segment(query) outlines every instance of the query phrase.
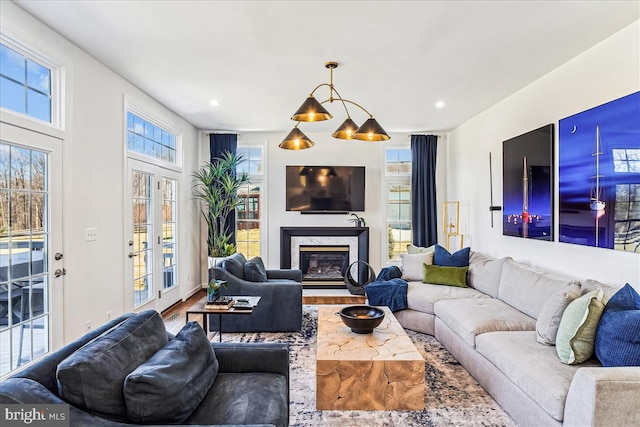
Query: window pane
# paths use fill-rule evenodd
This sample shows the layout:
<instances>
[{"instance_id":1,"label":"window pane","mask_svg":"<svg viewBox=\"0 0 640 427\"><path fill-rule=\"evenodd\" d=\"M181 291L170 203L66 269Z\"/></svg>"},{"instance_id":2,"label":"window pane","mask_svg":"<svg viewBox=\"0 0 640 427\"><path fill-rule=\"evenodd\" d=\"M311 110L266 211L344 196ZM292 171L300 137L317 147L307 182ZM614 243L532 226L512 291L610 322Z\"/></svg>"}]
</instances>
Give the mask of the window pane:
<instances>
[{"instance_id":1,"label":"window pane","mask_svg":"<svg viewBox=\"0 0 640 427\"><path fill-rule=\"evenodd\" d=\"M0 106L19 113L26 114L26 99L24 86L18 84L3 77L0 77Z\"/></svg>"},{"instance_id":2,"label":"window pane","mask_svg":"<svg viewBox=\"0 0 640 427\"><path fill-rule=\"evenodd\" d=\"M50 122L51 120L51 107L50 96L39 93L30 89L27 92L27 114L35 118L45 121Z\"/></svg>"},{"instance_id":3,"label":"window pane","mask_svg":"<svg viewBox=\"0 0 640 427\"><path fill-rule=\"evenodd\" d=\"M51 94L50 85L50 70L47 68L33 61L28 59L27 62L27 85L31 88L35 89L46 94Z\"/></svg>"},{"instance_id":4,"label":"window pane","mask_svg":"<svg viewBox=\"0 0 640 427\"><path fill-rule=\"evenodd\" d=\"M25 60L24 56L13 50L3 45L0 45L0 74L6 76L19 82L24 83L25 79Z\"/></svg>"}]
</instances>

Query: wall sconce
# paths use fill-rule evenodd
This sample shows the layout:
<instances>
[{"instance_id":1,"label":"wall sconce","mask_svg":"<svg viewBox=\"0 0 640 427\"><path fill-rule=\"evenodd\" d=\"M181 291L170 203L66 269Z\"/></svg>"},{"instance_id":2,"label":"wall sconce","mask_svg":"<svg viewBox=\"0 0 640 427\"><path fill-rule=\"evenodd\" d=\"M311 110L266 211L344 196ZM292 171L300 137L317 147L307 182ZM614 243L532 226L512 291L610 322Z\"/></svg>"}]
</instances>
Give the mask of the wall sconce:
<instances>
[{"instance_id":1,"label":"wall sconce","mask_svg":"<svg viewBox=\"0 0 640 427\"><path fill-rule=\"evenodd\" d=\"M459 201L448 201L444 202L443 211L443 231L447 238L446 243L446 249L451 252L450 248L452 239L458 243L456 250L463 248L463 235L459 233Z\"/></svg>"}]
</instances>

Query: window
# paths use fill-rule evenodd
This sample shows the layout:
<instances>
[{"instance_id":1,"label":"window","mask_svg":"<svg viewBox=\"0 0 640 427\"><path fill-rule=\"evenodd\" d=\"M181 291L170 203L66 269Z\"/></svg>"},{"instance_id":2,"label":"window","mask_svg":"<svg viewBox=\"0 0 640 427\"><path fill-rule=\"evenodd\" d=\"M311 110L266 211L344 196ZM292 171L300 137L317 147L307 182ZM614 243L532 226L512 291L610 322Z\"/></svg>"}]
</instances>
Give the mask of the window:
<instances>
[{"instance_id":1,"label":"window","mask_svg":"<svg viewBox=\"0 0 640 427\"><path fill-rule=\"evenodd\" d=\"M613 149L614 170L618 173L640 173L640 149Z\"/></svg>"},{"instance_id":2,"label":"window","mask_svg":"<svg viewBox=\"0 0 640 427\"><path fill-rule=\"evenodd\" d=\"M261 255L261 220L260 216L261 202L261 193L263 177L263 162L262 147L239 147L236 152L243 160L238 166L238 173L247 172L250 177L250 182L238 192L242 200L236 211L236 241L237 251L243 253L248 258L250 258Z\"/></svg>"},{"instance_id":3,"label":"window","mask_svg":"<svg viewBox=\"0 0 640 427\"><path fill-rule=\"evenodd\" d=\"M177 148L177 138L176 134L149 121L130 111L127 114L127 150L168 163L178 165Z\"/></svg>"},{"instance_id":4,"label":"window","mask_svg":"<svg viewBox=\"0 0 640 427\"><path fill-rule=\"evenodd\" d=\"M52 67L46 65L27 54L11 48L4 44L0 44L0 107L49 123L53 122Z\"/></svg>"},{"instance_id":5,"label":"window","mask_svg":"<svg viewBox=\"0 0 640 427\"><path fill-rule=\"evenodd\" d=\"M631 252L640 253L640 184L617 184L616 189L615 212L614 214L615 222L615 249Z\"/></svg>"},{"instance_id":6,"label":"window","mask_svg":"<svg viewBox=\"0 0 640 427\"><path fill-rule=\"evenodd\" d=\"M411 205L411 150L407 148L386 148L385 159L385 176L387 192L387 219L388 261L399 261L401 253L407 253L407 245L412 242Z\"/></svg>"}]
</instances>

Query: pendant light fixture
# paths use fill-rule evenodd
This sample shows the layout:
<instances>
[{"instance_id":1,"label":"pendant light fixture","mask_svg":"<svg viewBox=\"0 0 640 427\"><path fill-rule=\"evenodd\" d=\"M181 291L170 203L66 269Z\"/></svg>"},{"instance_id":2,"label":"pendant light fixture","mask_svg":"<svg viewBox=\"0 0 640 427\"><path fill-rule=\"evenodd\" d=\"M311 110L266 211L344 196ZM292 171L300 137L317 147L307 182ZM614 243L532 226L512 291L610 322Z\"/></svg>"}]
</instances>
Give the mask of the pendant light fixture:
<instances>
[{"instance_id":1,"label":"pendant light fixture","mask_svg":"<svg viewBox=\"0 0 640 427\"><path fill-rule=\"evenodd\" d=\"M357 103L341 97L333 84L333 69L338 67L338 62L327 62L324 66L330 70L330 82L321 84L315 87L311 93L290 119L298 122L291 132L285 138L279 146L284 149L295 150L310 148L315 145L303 132L298 129L299 122L312 122L328 120L334 117L322 106L327 102L340 101L345 110L347 117L337 130L331 136L335 138L349 140L354 139L368 141L381 141L390 139L389 136L371 114L363 107ZM346 103L356 106L365 112L369 117L362 126L358 126L351 118ZM329 87L329 98L319 103L314 96L315 91L324 86Z\"/></svg>"}]
</instances>

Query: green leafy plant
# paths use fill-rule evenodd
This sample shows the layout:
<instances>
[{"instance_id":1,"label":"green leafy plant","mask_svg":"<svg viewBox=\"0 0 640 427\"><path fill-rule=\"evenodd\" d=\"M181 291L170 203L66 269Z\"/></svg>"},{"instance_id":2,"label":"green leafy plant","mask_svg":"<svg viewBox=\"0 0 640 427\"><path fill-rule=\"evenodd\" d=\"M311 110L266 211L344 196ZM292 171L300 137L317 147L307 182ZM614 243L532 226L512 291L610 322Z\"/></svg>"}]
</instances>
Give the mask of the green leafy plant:
<instances>
[{"instance_id":1,"label":"green leafy plant","mask_svg":"<svg viewBox=\"0 0 640 427\"><path fill-rule=\"evenodd\" d=\"M193 196L202 202L201 212L207 224L207 239L208 255L212 257L224 257L234 254L236 250L232 237L232 230L228 229L227 218L238 207L242 200L238 193L240 188L249 183L249 177L247 173L236 174L236 167L245 160L240 156L227 151L212 162L207 162L193 174Z\"/></svg>"},{"instance_id":2,"label":"green leafy plant","mask_svg":"<svg viewBox=\"0 0 640 427\"><path fill-rule=\"evenodd\" d=\"M395 256L395 240L393 236L393 232L391 226L388 226L388 258L389 260L393 260Z\"/></svg>"}]
</instances>

